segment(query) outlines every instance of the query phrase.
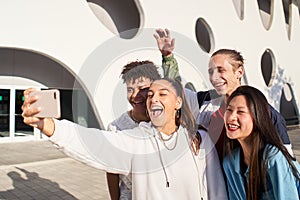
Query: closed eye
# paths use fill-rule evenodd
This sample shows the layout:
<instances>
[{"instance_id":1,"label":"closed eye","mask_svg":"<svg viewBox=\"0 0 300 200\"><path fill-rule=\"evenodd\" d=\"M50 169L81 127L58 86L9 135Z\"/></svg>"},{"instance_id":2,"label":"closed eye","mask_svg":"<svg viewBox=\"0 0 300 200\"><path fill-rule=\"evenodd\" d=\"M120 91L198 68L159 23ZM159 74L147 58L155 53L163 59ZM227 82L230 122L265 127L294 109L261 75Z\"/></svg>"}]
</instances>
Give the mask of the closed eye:
<instances>
[{"instance_id":1,"label":"closed eye","mask_svg":"<svg viewBox=\"0 0 300 200\"><path fill-rule=\"evenodd\" d=\"M228 108L225 110L231 112L233 110L230 108Z\"/></svg>"},{"instance_id":2,"label":"closed eye","mask_svg":"<svg viewBox=\"0 0 300 200\"><path fill-rule=\"evenodd\" d=\"M237 112L237 113L242 114L246 113L246 111L240 110L238 111Z\"/></svg>"}]
</instances>

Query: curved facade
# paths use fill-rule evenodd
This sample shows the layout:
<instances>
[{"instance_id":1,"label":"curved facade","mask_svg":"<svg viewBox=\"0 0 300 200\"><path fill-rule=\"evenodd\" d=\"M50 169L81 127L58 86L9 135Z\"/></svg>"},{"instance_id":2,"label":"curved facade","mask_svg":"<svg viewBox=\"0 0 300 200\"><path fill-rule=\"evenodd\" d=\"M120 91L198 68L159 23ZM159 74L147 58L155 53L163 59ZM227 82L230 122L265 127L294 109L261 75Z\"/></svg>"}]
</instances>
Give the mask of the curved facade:
<instances>
[{"instance_id":1,"label":"curved facade","mask_svg":"<svg viewBox=\"0 0 300 200\"><path fill-rule=\"evenodd\" d=\"M105 128L109 122L128 109L124 87L119 76L122 66L133 60L151 60L160 65L161 57L157 49L155 40L152 35L156 28L170 28L172 36L176 38L176 45L174 53L178 61L184 84L197 90L212 88L208 80L207 69L208 60L211 53L220 48L233 48L241 51L246 60L246 73L242 83L252 85L263 91L272 105L280 111L291 124L299 123L300 80L297 76L300 72L297 66L300 49L300 22L298 1L246 1L242 0L206 1L187 0L183 3L175 3L169 0L163 1L144 1L140 0L112 1L94 0L84 1L80 0L52 1L42 2L29 0L18 2L18 7L12 0L0 4L0 22L1 26L0 49L0 88L2 92L0 98L2 109L1 120L7 124L0 131L5 133L3 138L16 138L16 124L19 119L14 119L12 115L18 114L16 105L22 104L21 91L30 86L42 88L58 88L62 90L64 107L62 115L85 126ZM290 93L291 98L287 98L286 91Z\"/></svg>"}]
</instances>

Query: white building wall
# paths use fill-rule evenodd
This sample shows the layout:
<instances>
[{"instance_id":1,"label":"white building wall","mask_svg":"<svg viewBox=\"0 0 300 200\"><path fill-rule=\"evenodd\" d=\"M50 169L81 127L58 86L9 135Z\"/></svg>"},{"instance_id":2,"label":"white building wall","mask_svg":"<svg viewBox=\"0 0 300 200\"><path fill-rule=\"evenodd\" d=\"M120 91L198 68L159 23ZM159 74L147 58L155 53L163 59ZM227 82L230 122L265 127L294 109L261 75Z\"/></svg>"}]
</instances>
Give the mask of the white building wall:
<instances>
[{"instance_id":1,"label":"white building wall","mask_svg":"<svg viewBox=\"0 0 300 200\"><path fill-rule=\"evenodd\" d=\"M180 65L181 73L186 81L191 81L195 84L197 89L211 88L206 72L209 54L200 49L196 39L195 28L197 19L203 18L211 28L214 41L213 51L223 47L236 49L242 52L246 60L246 74L249 84L257 87L263 91L275 107L279 107L278 101L270 93L278 92L280 95L280 90L269 88L265 85L261 71L260 63L263 52L268 48L274 53L276 64L276 70L283 69L283 75L277 78L280 86L287 79L292 86L298 102L300 98L300 84L298 62L298 55L300 51L300 24L298 7L292 4L292 22L291 39L289 40L286 31L282 6L282 1L274 0L274 15L270 29L266 30L261 21L257 1L244 1L244 19L240 20L234 7L234 1L230 0L188 0L175 2L170 0L161 1L157 0L135 0L140 13L140 29L136 37L132 39L124 39L118 38L112 39L115 35L111 30L116 31L112 20L104 9L102 22L99 21L90 8L87 1L81 0L54 0L48 1L28 0L24 1L18 0L0 1L0 22L1 28L0 47L19 48L41 53L55 59L68 68L74 75L78 75L85 85L91 98L98 111L104 126L128 108L119 75L121 66L132 60L152 59L155 63L161 63L161 58L157 50L156 43L150 32L159 27L170 29L176 38L175 54ZM123 102L116 105L118 101Z\"/></svg>"}]
</instances>

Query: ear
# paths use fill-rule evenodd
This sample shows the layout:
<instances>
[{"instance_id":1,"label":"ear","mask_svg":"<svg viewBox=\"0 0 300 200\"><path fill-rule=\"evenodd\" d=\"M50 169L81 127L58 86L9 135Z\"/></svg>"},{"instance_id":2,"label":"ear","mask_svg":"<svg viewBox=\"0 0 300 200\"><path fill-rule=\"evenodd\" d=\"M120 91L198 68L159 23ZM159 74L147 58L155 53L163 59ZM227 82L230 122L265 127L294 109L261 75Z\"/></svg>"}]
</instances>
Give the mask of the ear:
<instances>
[{"instance_id":1,"label":"ear","mask_svg":"<svg viewBox=\"0 0 300 200\"><path fill-rule=\"evenodd\" d=\"M175 110L176 109L177 110L181 108L182 104L182 98L181 97L177 97L176 104Z\"/></svg>"},{"instance_id":2,"label":"ear","mask_svg":"<svg viewBox=\"0 0 300 200\"><path fill-rule=\"evenodd\" d=\"M237 79L241 79L244 74L244 67L240 66L235 72L235 73L237 77Z\"/></svg>"}]
</instances>

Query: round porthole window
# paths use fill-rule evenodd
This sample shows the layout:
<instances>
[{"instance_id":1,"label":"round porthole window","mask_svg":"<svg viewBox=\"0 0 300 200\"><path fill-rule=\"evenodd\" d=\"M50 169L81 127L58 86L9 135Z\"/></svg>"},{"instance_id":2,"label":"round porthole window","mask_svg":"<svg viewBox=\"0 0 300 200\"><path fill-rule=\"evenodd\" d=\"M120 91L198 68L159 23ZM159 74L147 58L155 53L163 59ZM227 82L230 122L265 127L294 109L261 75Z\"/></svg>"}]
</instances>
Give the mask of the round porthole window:
<instances>
[{"instance_id":1,"label":"round porthole window","mask_svg":"<svg viewBox=\"0 0 300 200\"><path fill-rule=\"evenodd\" d=\"M261 68L263 77L266 85L269 87L272 85L273 80L275 76L275 60L274 55L270 49L267 49L263 54L261 60Z\"/></svg>"},{"instance_id":2,"label":"round porthole window","mask_svg":"<svg viewBox=\"0 0 300 200\"><path fill-rule=\"evenodd\" d=\"M273 0L257 0L258 5L259 9L260 17L263 25L266 30L269 30L271 26L273 17L273 10L274 4Z\"/></svg>"},{"instance_id":3,"label":"round porthole window","mask_svg":"<svg viewBox=\"0 0 300 200\"><path fill-rule=\"evenodd\" d=\"M210 53L213 51L214 47L214 39L212 31L210 27L206 21L202 18L199 18L196 23L196 28L195 33L196 31L196 37L197 41L200 46L202 50L208 53Z\"/></svg>"}]
</instances>

